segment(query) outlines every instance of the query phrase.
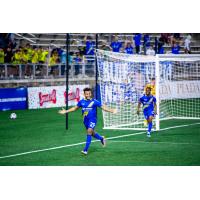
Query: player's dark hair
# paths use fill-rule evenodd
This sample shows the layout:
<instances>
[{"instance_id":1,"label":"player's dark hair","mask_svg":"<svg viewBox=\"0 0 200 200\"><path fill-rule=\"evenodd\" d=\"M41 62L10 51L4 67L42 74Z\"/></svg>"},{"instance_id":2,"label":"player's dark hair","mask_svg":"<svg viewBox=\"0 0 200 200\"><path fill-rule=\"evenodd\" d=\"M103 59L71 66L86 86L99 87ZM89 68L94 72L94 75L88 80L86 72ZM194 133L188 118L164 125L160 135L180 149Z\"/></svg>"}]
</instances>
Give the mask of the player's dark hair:
<instances>
[{"instance_id":1,"label":"player's dark hair","mask_svg":"<svg viewBox=\"0 0 200 200\"><path fill-rule=\"evenodd\" d=\"M146 87L147 90L148 88L151 92L151 87Z\"/></svg>"},{"instance_id":2,"label":"player's dark hair","mask_svg":"<svg viewBox=\"0 0 200 200\"><path fill-rule=\"evenodd\" d=\"M87 91L91 91L92 93L92 89L90 88L85 88L83 89L84 93Z\"/></svg>"},{"instance_id":3,"label":"player's dark hair","mask_svg":"<svg viewBox=\"0 0 200 200\"><path fill-rule=\"evenodd\" d=\"M156 79L154 78L151 79L152 81Z\"/></svg>"}]
</instances>

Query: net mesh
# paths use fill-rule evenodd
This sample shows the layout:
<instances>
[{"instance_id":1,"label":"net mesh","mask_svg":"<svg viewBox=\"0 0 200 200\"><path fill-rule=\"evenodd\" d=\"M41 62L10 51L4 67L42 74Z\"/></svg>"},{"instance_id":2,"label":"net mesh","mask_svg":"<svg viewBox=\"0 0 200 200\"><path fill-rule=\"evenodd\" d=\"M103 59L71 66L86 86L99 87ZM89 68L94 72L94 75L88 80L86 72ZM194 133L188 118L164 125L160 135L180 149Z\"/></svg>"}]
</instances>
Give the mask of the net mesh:
<instances>
[{"instance_id":1,"label":"net mesh","mask_svg":"<svg viewBox=\"0 0 200 200\"><path fill-rule=\"evenodd\" d=\"M144 129L144 118L142 112L139 116L136 114L138 101L140 97L144 94L144 87L151 82L151 79L156 77L156 67L158 64L159 70L159 83L157 80L156 85L159 89L159 99L156 99L160 109L158 120L167 119L174 117L181 118L200 118L200 60L198 56L194 57L181 57L167 56L163 57L130 55L99 50L96 52L99 75L101 98L102 103L109 107L115 108L119 111L115 115L111 113L103 112L104 128L117 129Z\"/></svg>"}]
</instances>

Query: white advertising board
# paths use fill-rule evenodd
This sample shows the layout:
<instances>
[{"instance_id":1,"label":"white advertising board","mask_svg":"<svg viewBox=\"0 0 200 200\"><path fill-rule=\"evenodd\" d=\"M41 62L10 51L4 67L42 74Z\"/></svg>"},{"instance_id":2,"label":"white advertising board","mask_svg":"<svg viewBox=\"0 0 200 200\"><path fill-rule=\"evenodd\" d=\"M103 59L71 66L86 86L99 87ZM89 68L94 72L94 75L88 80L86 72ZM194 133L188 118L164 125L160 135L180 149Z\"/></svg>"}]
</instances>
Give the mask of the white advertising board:
<instances>
[{"instance_id":1,"label":"white advertising board","mask_svg":"<svg viewBox=\"0 0 200 200\"><path fill-rule=\"evenodd\" d=\"M160 98L163 99L179 99L196 98L200 98L200 81L168 81L170 82L165 82L161 84L160 85Z\"/></svg>"},{"instance_id":2,"label":"white advertising board","mask_svg":"<svg viewBox=\"0 0 200 200\"><path fill-rule=\"evenodd\" d=\"M57 107L61 107L66 105L66 87L64 86L51 86L49 87L32 87L28 88L28 107L29 109L48 108ZM83 90L85 87L89 87L89 85L71 85L70 87L69 85L68 100L69 100L68 103L69 106L73 106L76 105L79 100L83 98Z\"/></svg>"}]
</instances>

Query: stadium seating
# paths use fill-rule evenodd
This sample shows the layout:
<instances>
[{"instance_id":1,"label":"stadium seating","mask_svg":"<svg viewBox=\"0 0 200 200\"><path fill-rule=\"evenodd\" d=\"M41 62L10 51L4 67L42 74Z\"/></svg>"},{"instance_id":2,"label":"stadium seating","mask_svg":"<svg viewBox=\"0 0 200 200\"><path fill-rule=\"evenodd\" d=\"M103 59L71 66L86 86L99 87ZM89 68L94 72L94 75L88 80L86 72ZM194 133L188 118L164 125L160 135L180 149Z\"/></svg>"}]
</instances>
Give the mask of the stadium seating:
<instances>
[{"instance_id":1,"label":"stadium seating","mask_svg":"<svg viewBox=\"0 0 200 200\"><path fill-rule=\"evenodd\" d=\"M0 75L1 82L0 87L15 87L24 85L28 86L51 85L62 85L65 81L65 75L64 71L65 63L56 63L54 67L58 71L54 74L49 66L48 61L47 63L38 65L39 64L28 64L31 71L31 75L26 77L23 71L26 67L23 65L17 65L17 76L8 76L8 67L13 65L1 64L1 68ZM70 81L74 82L78 82L95 81L95 67L94 56L92 55L87 56L87 55L82 56L81 62L77 64L74 60L75 56L74 56L77 52L84 51L85 43L84 39L86 35L93 41L96 42L96 34L89 34L78 33L74 34L70 34L70 66L69 75ZM27 33L28 34L19 34L15 34L15 42L17 43L17 47L24 46L28 43L32 46L37 48L41 46L49 50L50 52L54 49L63 49L65 52L66 44L66 34L62 33L53 33L43 34L39 33L35 34ZM133 40L133 34L122 33L118 34L112 33L99 34L98 41L98 48L103 48L103 44L109 46L111 42L114 35L117 35L119 39L123 43L128 40ZM200 38L199 34L192 34L191 48L192 54L200 54ZM155 46L155 39L160 37L160 33L154 33L150 35L150 41L151 45ZM171 51L171 46L165 44L164 47L166 53ZM184 42L182 42L180 53L185 53L183 48ZM188 34L181 34L182 41L185 39ZM142 44L141 46L141 54L145 53ZM79 70L78 75L76 70L78 66ZM143 44L143 38L141 43ZM38 67L40 70L39 72Z\"/></svg>"}]
</instances>

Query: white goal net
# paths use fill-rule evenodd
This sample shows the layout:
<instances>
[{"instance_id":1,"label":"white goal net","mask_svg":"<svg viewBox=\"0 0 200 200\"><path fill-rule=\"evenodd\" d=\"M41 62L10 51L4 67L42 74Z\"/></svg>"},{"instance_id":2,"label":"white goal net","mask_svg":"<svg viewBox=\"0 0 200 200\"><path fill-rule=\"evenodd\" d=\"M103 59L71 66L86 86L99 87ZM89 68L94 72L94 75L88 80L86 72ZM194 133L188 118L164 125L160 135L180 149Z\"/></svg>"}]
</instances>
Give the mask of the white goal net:
<instances>
[{"instance_id":1,"label":"white goal net","mask_svg":"<svg viewBox=\"0 0 200 200\"><path fill-rule=\"evenodd\" d=\"M109 107L116 108L119 112L115 114L104 112L103 113L104 128L109 129L144 129L144 119L142 111L139 116L136 114L138 101L144 92L146 84L150 83L152 78L155 78L156 82L156 94L158 109L158 114L156 117L156 129L159 130L161 120L175 118L196 119L200 118L200 55L183 55L185 56L177 55L147 56L123 54L100 50L96 51L99 76L101 99L102 103Z\"/></svg>"}]
</instances>

